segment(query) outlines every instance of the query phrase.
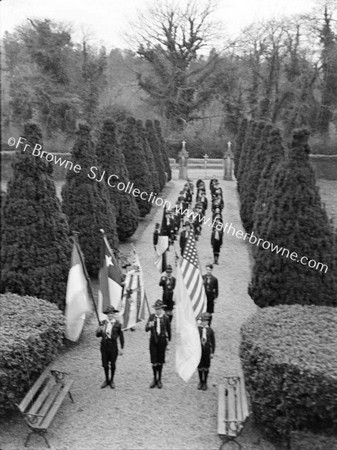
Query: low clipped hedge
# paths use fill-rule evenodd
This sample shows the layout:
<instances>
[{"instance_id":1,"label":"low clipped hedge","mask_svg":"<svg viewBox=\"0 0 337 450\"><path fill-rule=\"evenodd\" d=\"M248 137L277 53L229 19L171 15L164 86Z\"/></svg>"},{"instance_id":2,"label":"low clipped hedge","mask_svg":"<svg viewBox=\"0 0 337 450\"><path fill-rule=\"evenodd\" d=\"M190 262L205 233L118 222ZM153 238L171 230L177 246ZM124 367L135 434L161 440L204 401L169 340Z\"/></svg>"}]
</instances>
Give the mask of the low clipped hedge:
<instances>
[{"instance_id":1,"label":"low clipped hedge","mask_svg":"<svg viewBox=\"0 0 337 450\"><path fill-rule=\"evenodd\" d=\"M44 300L27 296L22 297L13 293L0 294L0 414L15 409L15 403L19 403L44 369L55 357L63 341L64 327L64 319L63 315L56 305Z\"/></svg>"},{"instance_id":2,"label":"low clipped hedge","mask_svg":"<svg viewBox=\"0 0 337 450\"><path fill-rule=\"evenodd\" d=\"M251 400L252 410L255 422L261 425L267 433L279 438L289 439L292 430L308 430L315 433L325 431L336 433L337 424L337 309L332 307L306 306L297 305L285 306L264 308L250 318L241 328L241 340L240 353L246 384Z\"/></svg>"}]
</instances>

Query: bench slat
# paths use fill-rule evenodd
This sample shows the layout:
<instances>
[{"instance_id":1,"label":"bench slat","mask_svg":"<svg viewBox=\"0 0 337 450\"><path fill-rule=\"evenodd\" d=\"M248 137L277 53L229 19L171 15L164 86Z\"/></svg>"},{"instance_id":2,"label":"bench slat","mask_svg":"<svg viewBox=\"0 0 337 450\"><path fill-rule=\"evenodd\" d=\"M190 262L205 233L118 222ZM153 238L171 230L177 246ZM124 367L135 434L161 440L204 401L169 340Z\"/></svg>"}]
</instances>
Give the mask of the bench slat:
<instances>
[{"instance_id":1,"label":"bench slat","mask_svg":"<svg viewBox=\"0 0 337 450\"><path fill-rule=\"evenodd\" d=\"M225 411L225 388L223 384L219 384L218 389L218 434L222 435L226 435Z\"/></svg>"},{"instance_id":2,"label":"bench slat","mask_svg":"<svg viewBox=\"0 0 337 450\"><path fill-rule=\"evenodd\" d=\"M236 426L234 422L237 420L236 407L235 391L233 387L227 386L227 403L226 420L228 420L228 426L227 435L230 436L235 436L238 434L235 430Z\"/></svg>"},{"instance_id":3,"label":"bench slat","mask_svg":"<svg viewBox=\"0 0 337 450\"><path fill-rule=\"evenodd\" d=\"M55 381L51 378L49 378L47 383L41 391L38 396L35 400L33 404L31 406L29 410L27 408L26 413L33 414L38 414L38 412L46 398L47 398L52 390L54 385L55 385Z\"/></svg>"},{"instance_id":4,"label":"bench slat","mask_svg":"<svg viewBox=\"0 0 337 450\"><path fill-rule=\"evenodd\" d=\"M50 373L49 369L46 369L40 376L36 381L32 387L28 392L22 401L19 406L19 408L22 413L26 412L26 408L29 406L33 399L45 380L49 375L50 377Z\"/></svg>"},{"instance_id":5,"label":"bench slat","mask_svg":"<svg viewBox=\"0 0 337 450\"><path fill-rule=\"evenodd\" d=\"M52 407L48 412L44 419L43 419L41 424L40 427L44 429L48 429L49 426L61 405L65 397L68 393L73 383L73 380L69 380L63 387L59 392L55 402L54 403Z\"/></svg>"},{"instance_id":6,"label":"bench slat","mask_svg":"<svg viewBox=\"0 0 337 450\"><path fill-rule=\"evenodd\" d=\"M46 427L42 426L41 426L43 422L46 415L52 406L55 400L62 388L62 383L57 383L59 384L55 384L50 392L48 397L40 409L38 413L38 414L43 416L35 423L31 425L32 428L39 429L43 429Z\"/></svg>"}]
</instances>

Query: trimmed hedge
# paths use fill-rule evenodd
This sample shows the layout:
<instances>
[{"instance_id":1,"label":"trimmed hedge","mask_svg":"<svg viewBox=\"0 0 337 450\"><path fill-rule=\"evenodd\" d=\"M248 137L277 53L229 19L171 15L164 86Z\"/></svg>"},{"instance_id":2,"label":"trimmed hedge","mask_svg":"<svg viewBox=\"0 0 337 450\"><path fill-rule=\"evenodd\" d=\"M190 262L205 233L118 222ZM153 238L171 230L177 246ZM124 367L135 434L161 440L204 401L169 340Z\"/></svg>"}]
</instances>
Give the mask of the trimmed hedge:
<instances>
[{"instance_id":1,"label":"trimmed hedge","mask_svg":"<svg viewBox=\"0 0 337 450\"><path fill-rule=\"evenodd\" d=\"M64 319L63 315L56 305L44 300L27 296L22 297L11 293L0 295L0 343L0 414L15 409L15 403L19 403L44 369L55 357L62 344L64 329Z\"/></svg>"},{"instance_id":2,"label":"trimmed hedge","mask_svg":"<svg viewBox=\"0 0 337 450\"><path fill-rule=\"evenodd\" d=\"M256 423L262 425L267 433L282 438L289 438L290 430L308 430L315 433L323 431L337 430L337 309L332 307L307 306L295 305L289 306L284 305L262 309L241 326L241 339L240 353L247 389L250 395L253 415Z\"/></svg>"}]
</instances>

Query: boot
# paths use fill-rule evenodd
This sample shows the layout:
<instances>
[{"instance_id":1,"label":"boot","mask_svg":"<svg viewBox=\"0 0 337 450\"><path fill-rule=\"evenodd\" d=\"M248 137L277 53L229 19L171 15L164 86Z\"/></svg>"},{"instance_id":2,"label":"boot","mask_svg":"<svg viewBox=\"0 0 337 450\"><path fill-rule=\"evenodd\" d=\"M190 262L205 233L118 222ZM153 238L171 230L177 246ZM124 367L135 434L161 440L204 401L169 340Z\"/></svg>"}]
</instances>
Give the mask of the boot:
<instances>
[{"instance_id":1,"label":"boot","mask_svg":"<svg viewBox=\"0 0 337 450\"><path fill-rule=\"evenodd\" d=\"M202 370L198 370L199 374L199 383L197 387L198 390L201 390L203 385L203 381L202 380L203 376L203 372Z\"/></svg>"},{"instance_id":2,"label":"boot","mask_svg":"<svg viewBox=\"0 0 337 450\"><path fill-rule=\"evenodd\" d=\"M204 373L204 381L203 385L202 390L207 390L208 388L207 384L208 370L205 370Z\"/></svg>"},{"instance_id":3,"label":"boot","mask_svg":"<svg viewBox=\"0 0 337 450\"><path fill-rule=\"evenodd\" d=\"M113 381L115 371L115 367L114 369L111 369L111 374L110 385L111 389L114 389L115 387L115 385Z\"/></svg>"},{"instance_id":4,"label":"boot","mask_svg":"<svg viewBox=\"0 0 337 450\"><path fill-rule=\"evenodd\" d=\"M154 377L152 382L149 387L152 389L153 388L157 385L157 371L156 366L152 366Z\"/></svg>"},{"instance_id":5,"label":"boot","mask_svg":"<svg viewBox=\"0 0 337 450\"><path fill-rule=\"evenodd\" d=\"M157 386L160 390L162 387L161 377L162 371L162 364L161 364L157 366L158 379L157 380Z\"/></svg>"},{"instance_id":6,"label":"boot","mask_svg":"<svg viewBox=\"0 0 337 450\"><path fill-rule=\"evenodd\" d=\"M106 387L110 384L109 381L109 369L106 367L104 367L105 377L106 378L104 382L102 383L101 387L102 389Z\"/></svg>"}]
</instances>

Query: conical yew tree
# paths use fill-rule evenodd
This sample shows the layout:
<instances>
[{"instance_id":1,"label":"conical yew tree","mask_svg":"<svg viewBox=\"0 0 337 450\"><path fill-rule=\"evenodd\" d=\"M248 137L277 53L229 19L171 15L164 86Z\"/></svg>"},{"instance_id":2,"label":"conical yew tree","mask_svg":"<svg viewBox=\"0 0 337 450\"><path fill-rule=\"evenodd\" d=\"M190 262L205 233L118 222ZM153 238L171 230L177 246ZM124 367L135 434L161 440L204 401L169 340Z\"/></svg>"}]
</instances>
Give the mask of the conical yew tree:
<instances>
[{"instance_id":1,"label":"conical yew tree","mask_svg":"<svg viewBox=\"0 0 337 450\"><path fill-rule=\"evenodd\" d=\"M141 140L138 135L136 125L136 120L130 116L125 122L121 137L121 149L124 155L130 179L130 181L134 183L135 188L139 189L141 194L137 195L136 199L140 214L141 218L142 217L149 213L152 205L150 201L148 201L152 190L151 175L146 159ZM147 198L144 201L140 195Z\"/></svg>"},{"instance_id":2,"label":"conical yew tree","mask_svg":"<svg viewBox=\"0 0 337 450\"><path fill-rule=\"evenodd\" d=\"M234 152L234 174L237 179L238 177L239 165L241 154L242 149L246 138L246 136L248 125L248 120L245 118L243 118L240 123L239 128L238 134L237 134Z\"/></svg>"},{"instance_id":3,"label":"conical yew tree","mask_svg":"<svg viewBox=\"0 0 337 450\"><path fill-rule=\"evenodd\" d=\"M249 234L253 228L253 214L260 178L269 149L269 135L273 126L269 124L263 129L261 138L254 152L252 152L249 169L245 174L245 179L243 183L245 187L242 191L240 198L240 216L245 229Z\"/></svg>"},{"instance_id":4,"label":"conical yew tree","mask_svg":"<svg viewBox=\"0 0 337 450\"><path fill-rule=\"evenodd\" d=\"M90 129L88 125L84 124L80 124L75 143L72 152L72 160L74 164L80 165L81 169L78 173L72 170L67 171L66 182L62 189L63 209L67 216L71 231L75 231L79 232L79 240L81 248L84 254L87 268L90 275L97 276L99 268L100 256L100 248L102 236L100 229L104 230L112 247L118 248L118 239L116 221L116 212L113 205L110 204L107 186L105 182L106 178L102 178L103 172L98 166L93 144L90 134Z\"/></svg>"},{"instance_id":5,"label":"conical yew tree","mask_svg":"<svg viewBox=\"0 0 337 450\"><path fill-rule=\"evenodd\" d=\"M101 131L96 149L98 164L102 171L106 171L105 181L109 181L108 192L110 201L113 205L117 215L116 217L117 231L119 239L123 241L132 236L135 232L138 225L139 211L135 197L121 189L117 188L118 183L123 183L126 187L130 179L124 156L117 142L117 130L115 122L111 120L106 120Z\"/></svg>"},{"instance_id":6,"label":"conical yew tree","mask_svg":"<svg viewBox=\"0 0 337 450\"><path fill-rule=\"evenodd\" d=\"M153 154L148 141L146 131L141 120L137 120L136 127L137 125L137 132L142 144L143 149L146 159L151 176L151 186L152 192L156 193L160 192L159 178Z\"/></svg>"},{"instance_id":7,"label":"conical yew tree","mask_svg":"<svg viewBox=\"0 0 337 450\"><path fill-rule=\"evenodd\" d=\"M27 147L17 151L13 164L13 175L8 184L8 189L3 208L3 221L1 240L1 286L2 292L8 291L23 295L28 295L42 298L56 304L62 311L65 306L66 285L70 261L71 244L69 238L69 230L66 218L61 209L61 205L56 195L55 184L51 177L53 169L52 164L47 162L39 153L43 146L43 140L40 128L34 123L25 124L23 136L26 140ZM35 156L31 153L37 144Z\"/></svg>"},{"instance_id":8,"label":"conical yew tree","mask_svg":"<svg viewBox=\"0 0 337 450\"><path fill-rule=\"evenodd\" d=\"M170 181L172 178L172 174L168 155L167 150L167 145L162 134L162 131L161 126L159 120L154 120L154 125L160 145L160 149L162 156L163 161L164 163L165 171L167 175L167 181Z\"/></svg>"},{"instance_id":9,"label":"conical yew tree","mask_svg":"<svg viewBox=\"0 0 337 450\"><path fill-rule=\"evenodd\" d=\"M160 186L160 190L162 190L166 183L165 168L164 163L162 159L160 148L160 143L152 121L148 119L146 122L145 126L147 134L147 138L151 148L154 158L158 173Z\"/></svg>"},{"instance_id":10,"label":"conical yew tree","mask_svg":"<svg viewBox=\"0 0 337 450\"><path fill-rule=\"evenodd\" d=\"M285 153L280 129L274 128L270 131L270 136L268 140L268 150L262 171L260 177L256 195L256 200L254 205L253 218L254 233L258 236L262 237L262 224L265 218L267 212L271 208L272 202L273 188L272 184L273 180L273 176L277 177L279 173L277 169L278 164L283 160Z\"/></svg>"},{"instance_id":11,"label":"conical yew tree","mask_svg":"<svg viewBox=\"0 0 337 450\"><path fill-rule=\"evenodd\" d=\"M249 293L256 304L261 307L272 306L283 304L309 304L333 306L337 306L337 285L334 267L335 259L333 248L333 233L326 214L322 207L313 169L310 165L308 140L309 134L306 130L296 130L293 134L289 157L279 164L273 178L273 194L269 209L266 213L262 227L263 241L255 255L255 263Z\"/></svg>"},{"instance_id":12,"label":"conical yew tree","mask_svg":"<svg viewBox=\"0 0 337 450\"><path fill-rule=\"evenodd\" d=\"M240 195L242 188L244 175L246 168L248 157L251 150L251 146L253 145L257 126L257 122L255 120L251 120L248 125L247 130L245 136L245 140L241 148L240 156L237 173L237 188Z\"/></svg>"}]
</instances>

